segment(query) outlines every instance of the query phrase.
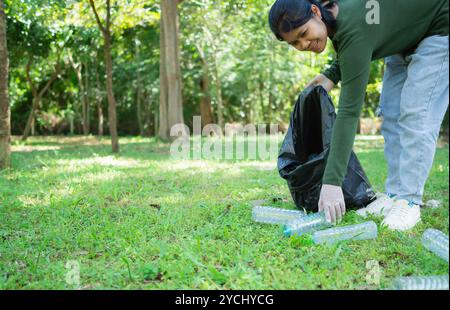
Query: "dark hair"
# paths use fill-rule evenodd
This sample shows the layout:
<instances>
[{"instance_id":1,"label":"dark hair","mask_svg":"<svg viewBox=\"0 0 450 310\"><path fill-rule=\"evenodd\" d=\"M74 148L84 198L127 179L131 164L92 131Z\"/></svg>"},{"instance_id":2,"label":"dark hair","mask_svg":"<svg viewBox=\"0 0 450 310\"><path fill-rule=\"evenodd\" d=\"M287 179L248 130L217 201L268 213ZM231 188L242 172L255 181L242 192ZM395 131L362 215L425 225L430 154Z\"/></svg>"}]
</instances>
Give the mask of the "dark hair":
<instances>
[{"instance_id":1,"label":"dark hair","mask_svg":"<svg viewBox=\"0 0 450 310\"><path fill-rule=\"evenodd\" d=\"M301 26L310 20L313 14L311 9L312 5L316 5L319 9L321 13L323 22L332 30L336 30L336 21L330 10L337 2L334 0L330 0L329 3L324 6L319 2L324 2L327 0L276 0L272 6L269 13L269 23L271 29L279 41L284 41L281 35L283 33L287 33Z\"/></svg>"}]
</instances>

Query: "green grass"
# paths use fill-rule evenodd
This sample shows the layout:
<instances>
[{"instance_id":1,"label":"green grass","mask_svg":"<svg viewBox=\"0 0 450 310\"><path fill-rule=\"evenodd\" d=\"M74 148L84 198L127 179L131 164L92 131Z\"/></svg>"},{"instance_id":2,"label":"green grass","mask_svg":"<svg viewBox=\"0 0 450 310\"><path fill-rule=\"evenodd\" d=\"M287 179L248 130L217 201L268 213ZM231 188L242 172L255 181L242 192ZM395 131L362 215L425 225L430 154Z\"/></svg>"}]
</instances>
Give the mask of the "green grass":
<instances>
[{"instance_id":1,"label":"green grass","mask_svg":"<svg viewBox=\"0 0 450 310\"><path fill-rule=\"evenodd\" d=\"M422 210L422 222L409 232L392 232L380 227L378 240L343 242L332 246L312 245L307 237L284 238L281 227L254 223L251 217L251 201L265 199L273 206L294 208L286 183L279 176L273 161L241 161L171 160L169 154L169 146L154 139L122 138L120 155L111 155L108 140L54 137L50 138L32 138L26 143L14 141L13 169L0 173L0 289L74 289L74 285L66 283L67 261L77 261L80 266L80 289L368 289L387 289L395 276L448 274L448 264L424 249L419 241L425 228L434 227L448 233L449 185L448 144L439 148L426 188L424 200L437 199L443 202L442 208ZM375 189L381 191L387 173L381 141L356 141L357 154ZM382 269L381 285L367 284L366 277L370 270L365 265L372 260L378 261ZM363 222L353 211L349 211L341 225Z\"/></svg>"}]
</instances>

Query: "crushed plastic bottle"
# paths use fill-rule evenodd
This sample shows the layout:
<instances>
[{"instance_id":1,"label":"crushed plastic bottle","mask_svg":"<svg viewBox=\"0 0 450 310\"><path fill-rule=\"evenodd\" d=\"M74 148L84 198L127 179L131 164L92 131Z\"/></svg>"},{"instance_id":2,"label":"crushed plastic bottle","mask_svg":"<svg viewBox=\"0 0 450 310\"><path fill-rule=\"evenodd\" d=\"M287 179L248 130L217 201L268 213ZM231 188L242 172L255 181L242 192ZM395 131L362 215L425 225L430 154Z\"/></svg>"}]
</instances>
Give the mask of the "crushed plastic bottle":
<instances>
[{"instance_id":1,"label":"crushed plastic bottle","mask_svg":"<svg viewBox=\"0 0 450 310\"><path fill-rule=\"evenodd\" d=\"M304 212L296 210L291 210L261 206L254 206L252 212L252 216L254 221L263 223L278 224L282 224L286 225L288 223L292 221L298 220L307 215Z\"/></svg>"},{"instance_id":2,"label":"crushed plastic bottle","mask_svg":"<svg viewBox=\"0 0 450 310\"><path fill-rule=\"evenodd\" d=\"M424 233L422 237L422 242L423 246L441 258L449 262L449 236L438 230L434 229L427 229Z\"/></svg>"},{"instance_id":3,"label":"crushed plastic bottle","mask_svg":"<svg viewBox=\"0 0 450 310\"><path fill-rule=\"evenodd\" d=\"M428 208L434 209L439 208L441 207L442 203L441 201L437 200L428 200L423 206L423 207Z\"/></svg>"},{"instance_id":4,"label":"crushed plastic bottle","mask_svg":"<svg viewBox=\"0 0 450 310\"><path fill-rule=\"evenodd\" d=\"M360 224L338 227L320 231L316 231L312 236L313 240L316 244L326 243L331 244L343 240L358 240L377 239L377 226L375 222L369 221Z\"/></svg>"},{"instance_id":5,"label":"crushed plastic bottle","mask_svg":"<svg viewBox=\"0 0 450 310\"><path fill-rule=\"evenodd\" d=\"M443 275L441 276L426 276L404 277L399 277L393 280L392 288L396 290L449 290L449 275Z\"/></svg>"},{"instance_id":6,"label":"crushed plastic bottle","mask_svg":"<svg viewBox=\"0 0 450 310\"><path fill-rule=\"evenodd\" d=\"M325 228L332 226L332 224L326 221L326 218L324 212L320 212L316 213L312 213L300 219L289 222L284 228L284 235L286 236L297 235L301 235L319 230Z\"/></svg>"}]
</instances>

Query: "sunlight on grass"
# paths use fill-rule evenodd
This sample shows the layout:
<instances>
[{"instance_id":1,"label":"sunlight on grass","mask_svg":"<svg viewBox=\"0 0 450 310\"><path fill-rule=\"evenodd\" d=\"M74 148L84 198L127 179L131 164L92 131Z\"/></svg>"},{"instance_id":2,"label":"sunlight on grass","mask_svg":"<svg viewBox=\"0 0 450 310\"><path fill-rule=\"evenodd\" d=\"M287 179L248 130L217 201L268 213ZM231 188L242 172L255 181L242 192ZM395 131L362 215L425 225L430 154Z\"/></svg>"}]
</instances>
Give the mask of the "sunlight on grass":
<instances>
[{"instance_id":1,"label":"sunlight on grass","mask_svg":"<svg viewBox=\"0 0 450 310\"><path fill-rule=\"evenodd\" d=\"M221 171L225 171L229 173L238 171L242 168L255 168L261 170L272 170L276 168L276 163L272 162L248 161L227 162L223 162L210 160L209 161L203 160L171 160L168 165L167 162L157 164L159 167L168 171L175 171L190 170L192 169L197 170L202 173L209 173Z\"/></svg>"},{"instance_id":2,"label":"sunlight on grass","mask_svg":"<svg viewBox=\"0 0 450 310\"><path fill-rule=\"evenodd\" d=\"M129 159L117 158L113 156L96 156L92 158L86 158L74 160L67 159L63 160L57 160L56 165L64 167L71 170L77 168L89 166L110 167L130 167L141 168L146 167L146 163L140 160Z\"/></svg>"},{"instance_id":3,"label":"sunlight on grass","mask_svg":"<svg viewBox=\"0 0 450 310\"><path fill-rule=\"evenodd\" d=\"M26 152L41 151L60 150L61 148L61 146L54 146L48 145L50 146L40 145L33 145L35 146L27 145L17 145L11 147L12 152Z\"/></svg>"},{"instance_id":4,"label":"sunlight on grass","mask_svg":"<svg viewBox=\"0 0 450 310\"><path fill-rule=\"evenodd\" d=\"M443 203L439 209L423 209L421 223L411 231L404 233L392 232L380 227L378 239L370 242L352 242L329 246L315 246L296 239L283 237L280 226L253 223L251 215L252 201L263 200L265 205L290 209L296 209L286 183L278 174L275 161L235 160L172 160L168 151L170 145L150 139L121 138L121 153L112 156L108 144L85 145L86 139L64 138L65 144L56 139L32 139L28 146L32 152L15 150L13 154L14 168L0 173L0 236L2 250L0 257L0 288L73 288L64 281L67 270L64 266L68 260L75 260L81 265L81 289L127 288L140 289L194 288L255 289L382 289L388 287L393 277L404 275L427 275L448 273L448 265L421 247L420 237L425 229L432 227L448 233L448 153L448 145L437 150L435 161L425 191L425 200L435 199ZM355 144L359 150L357 154L374 188L381 192L387 174L382 145L378 139L358 139ZM380 286L366 284L367 260L378 260L383 270ZM342 225L362 222L354 211L349 211ZM47 147L59 146L59 150L43 150ZM379 225L381 219L373 218Z\"/></svg>"}]
</instances>

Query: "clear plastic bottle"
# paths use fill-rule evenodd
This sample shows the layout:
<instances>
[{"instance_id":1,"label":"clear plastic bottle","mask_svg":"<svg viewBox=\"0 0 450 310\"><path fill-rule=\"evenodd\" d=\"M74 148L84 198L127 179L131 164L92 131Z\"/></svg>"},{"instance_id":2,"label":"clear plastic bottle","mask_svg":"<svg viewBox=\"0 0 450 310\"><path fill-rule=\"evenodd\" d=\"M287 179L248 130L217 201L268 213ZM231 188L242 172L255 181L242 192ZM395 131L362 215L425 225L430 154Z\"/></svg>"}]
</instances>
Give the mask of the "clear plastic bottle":
<instances>
[{"instance_id":1,"label":"clear plastic bottle","mask_svg":"<svg viewBox=\"0 0 450 310\"><path fill-rule=\"evenodd\" d=\"M263 223L278 224L286 224L292 221L301 219L303 217L307 215L304 212L296 210L291 210L276 208L260 206L254 206L252 212L252 216L254 221Z\"/></svg>"},{"instance_id":2,"label":"clear plastic bottle","mask_svg":"<svg viewBox=\"0 0 450 310\"><path fill-rule=\"evenodd\" d=\"M343 240L358 240L377 239L377 227L376 222L370 221L359 224L333 228L325 230L320 231L316 231L313 235L313 240L316 244L327 243L331 244Z\"/></svg>"},{"instance_id":3,"label":"clear plastic bottle","mask_svg":"<svg viewBox=\"0 0 450 310\"><path fill-rule=\"evenodd\" d=\"M431 200L427 201L424 205L424 207L431 208L433 209L440 208L442 204L442 202L438 200Z\"/></svg>"},{"instance_id":4,"label":"clear plastic bottle","mask_svg":"<svg viewBox=\"0 0 450 310\"><path fill-rule=\"evenodd\" d=\"M324 212L320 212L316 213L312 213L300 219L289 222L284 228L284 235L287 236L296 235L300 235L313 232L318 230L332 226L332 224L326 221L326 218Z\"/></svg>"},{"instance_id":5,"label":"clear plastic bottle","mask_svg":"<svg viewBox=\"0 0 450 310\"><path fill-rule=\"evenodd\" d=\"M404 277L399 277L393 280L392 288L396 290L449 290L449 275L443 275L441 276L426 276Z\"/></svg>"},{"instance_id":6,"label":"clear plastic bottle","mask_svg":"<svg viewBox=\"0 0 450 310\"><path fill-rule=\"evenodd\" d=\"M434 229L427 229L424 233L422 237L422 242L423 246L435 254L448 262L449 262L449 236L438 230Z\"/></svg>"}]
</instances>

